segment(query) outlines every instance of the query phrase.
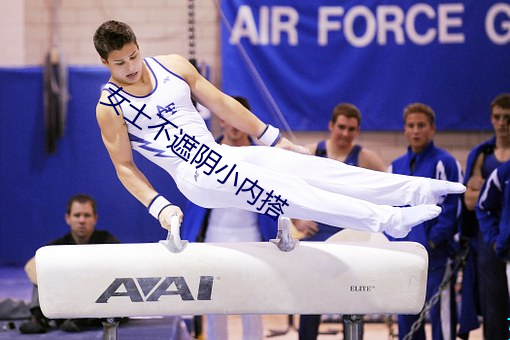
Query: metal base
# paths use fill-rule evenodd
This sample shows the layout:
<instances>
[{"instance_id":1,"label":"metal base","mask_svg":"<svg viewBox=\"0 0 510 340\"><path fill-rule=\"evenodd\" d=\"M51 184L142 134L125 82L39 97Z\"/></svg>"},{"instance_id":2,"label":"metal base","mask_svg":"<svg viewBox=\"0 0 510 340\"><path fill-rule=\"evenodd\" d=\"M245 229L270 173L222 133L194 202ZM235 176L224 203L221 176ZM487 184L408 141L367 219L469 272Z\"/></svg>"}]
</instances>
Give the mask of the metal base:
<instances>
[{"instance_id":1,"label":"metal base","mask_svg":"<svg viewBox=\"0 0 510 340\"><path fill-rule=\"evenodd\" d=\"M119 322L114 320L113 318L108 318L107 320L102 322L103 326L103 340L117 340L118 338L118 328Z\"/></svg>"},{"instance_id":2,"label":"metal base","mask_svg":"<svg viewBox=\"0 0 510 340\"><path fill-rule=\"evenodd\" d=\"M343 315L343 340L362 340L363 336L363 332L362 315Z\"/></svg>"}]
</instances>

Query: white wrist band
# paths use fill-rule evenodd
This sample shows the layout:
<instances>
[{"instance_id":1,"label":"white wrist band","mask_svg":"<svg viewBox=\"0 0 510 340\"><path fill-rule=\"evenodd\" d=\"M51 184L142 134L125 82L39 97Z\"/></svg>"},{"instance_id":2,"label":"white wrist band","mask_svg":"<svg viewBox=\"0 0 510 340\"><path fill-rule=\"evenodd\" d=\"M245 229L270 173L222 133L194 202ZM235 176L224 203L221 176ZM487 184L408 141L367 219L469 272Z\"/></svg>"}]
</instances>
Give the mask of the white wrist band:
<instances>
[{"instance_id":1,"label":"white wrist band","mask_svg":"<svg viewBox=\"0 0 510 340\"><path fill-rule=\"evenodd\" d=\"M274 127L268 124L267 123L266 128L258 138L259 141L263 144L267 146L275 146L281 138L282 136L279 129Z\"/></svg>"},{"instance_id":2,"label":"white wrist band","mask_svg":"<svg viewBox=\"0 0 510 340\"><path fill-rule=\"evenodd\" d=\"M154 217L159 220L159 215L163 209L167 207L168 206L172 205L168 200L159 194L152 200L153 201L149 204L148 209L150 214Z\"/></svg>"}]
</instances>

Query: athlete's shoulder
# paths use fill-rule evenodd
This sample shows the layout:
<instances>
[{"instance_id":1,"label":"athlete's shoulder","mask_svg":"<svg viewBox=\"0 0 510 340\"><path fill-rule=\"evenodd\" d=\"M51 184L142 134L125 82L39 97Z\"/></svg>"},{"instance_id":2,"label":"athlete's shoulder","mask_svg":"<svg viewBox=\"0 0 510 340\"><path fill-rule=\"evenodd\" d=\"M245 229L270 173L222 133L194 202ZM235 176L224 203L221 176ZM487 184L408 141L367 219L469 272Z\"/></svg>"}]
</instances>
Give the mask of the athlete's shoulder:
<instances>
[{"instance_id":1,"label":"athlete's shoulder","mask_svg":"<svg viewBox=\"0 0 510 340\"><path fill-rule=\"evenodd\" d=\"M359 162L359 166L365 168L373 170L385 172L387 168L382 159L374 150L369 149L359 146L359 156L358 158Z\"/></svg>"},{"instance_id":2,"label":"athlete's shoulder","mask_svg":"<svg viewBox=\"0 0 510 340\"><path fill-rule=\"evenodd\" d=\"M493 135L493 137L487 140L481 142L472 149L470 151L468 157L472 158L476 157L481 153L483 153L494 148L495 144L495 138Z\"/></svg>"},{"instance_id":3,"label":"athlete's shoulder","mask_svg":"<svg viewBox=\"0 0 510 340\"><path fill-rule=\"evenodd\" d=\"M304 146L311 154L315 154L318 146L318 143L311 143L309 144L308 144Z\"/></svg>"},{"instance_id":4,"label":"athlete's shoulder","mask_svg":"<svg viewBox=\"0 0 510 340\"><path fill-rule=\"evenodd\" d=\"M168 68L176 68L189 67L191 64L187 59L182 56L178 54L169 54L165 55L160 55L152 57L154 59L164 66Z\"/></svg>"},{"instance_id":5,"label":"athlete's shoulder","mask_svg":"<svg viewBox=\"0 0 510 340\"><path fill-rule=\"evenodd\" d=\"M68 245L73 244L75 243L72 237L71 233L68 233L63 236L48 243L47 245Z\"/></svg>"},{"instance_id":6,"label":"athlete's shoulder","mask_svg":"<svg viewBox=\"0 0 510 340\"><path fill-rule=\"evenodd\" d=\"M498 170L498 174L499 172L502 179L506 180L510 178L510 160L509 160L505 162L497 168Z\"/></svg>"},{"instance_id":7,"label":"athlete's shoulder","mask_svg":"<svg viewBox=\"0 0 510 340\"><path fill-rule=\"evenodd\" d=\"M199 74L196 68L187 59L182 56L178 54L170 54L166 55L161 55L153 57L154 59L170 71L188 81L192 79Z\"/></svg>"},{"instance_id":8,"label":"athlete's shoulder","mask_svg":"<svg viewBox=\"0 0 510 340\"><path fill-rule=\"evenodd\" d=\"M96 114L101 114L107 112L109 112L112 108L113 107L109 104L110 98L109 100L110 93L107 89L102 89L100 95L100 96L96 105Z\"/></svg>"},{"instance_id":9,"label":"athlete's shoulder","mask_svg":"<svg viewBox=\"0 0 510 340\"><path fill-rule=\"evenodd\" d=\"M101 129L104 130L112 126L124 125L124 121L121 109L119 108L115 108L115 104L111 103L110 97L110 92L104 89L101 92L100 97L96 105L96 119ZM114 125L111 124L114 123Z\"/></svg>"},{"instance_id":10,"label":"athlete's shoulder","mask_svg":"<svg viewBox=\"0 0 510 340\"><path fill-rule=\"evenodd\" d=\"M437 162L441 161L456 166L458 162L456 158L448 151L442 148L436 147L435 146L435 151Z\"/></svg>"},{"instance_id":11,"label":"athlete's shoulder","mask_svg":"<svg viewBox=\"0 0 510 340\"><path fill-rule=\"evenodd\" d=\"M409 161L409 156L408 154L404 154L394 159L390 164L390 166L387 171L389 172L396 173L403 173L404 171L408 171L409 165L410 159Z\"/></svg>"},{"instance_id":12,"label":"athlete's shoulder","mask_svg":"<svg viewBox=\"0 0 510 340\"><path fill-rule=\"evenodd\" d=\"M392 161L391 163L393 164L397 164L406 163L410 157L409 158L409 153L406 153L399 156Z\"/></svg>"},{"instance_id":13,"label":"athlete's shoulder","mask_svg":"<svg viewBox=\"0 0 510 340\"><path fill-rule=\"evenodd\" d=\"M105 230L95 230L89 242L91 244L103 244L116 243L120 243L120 242L114 235L109 232Z\"/></svg>"}]
</instances>

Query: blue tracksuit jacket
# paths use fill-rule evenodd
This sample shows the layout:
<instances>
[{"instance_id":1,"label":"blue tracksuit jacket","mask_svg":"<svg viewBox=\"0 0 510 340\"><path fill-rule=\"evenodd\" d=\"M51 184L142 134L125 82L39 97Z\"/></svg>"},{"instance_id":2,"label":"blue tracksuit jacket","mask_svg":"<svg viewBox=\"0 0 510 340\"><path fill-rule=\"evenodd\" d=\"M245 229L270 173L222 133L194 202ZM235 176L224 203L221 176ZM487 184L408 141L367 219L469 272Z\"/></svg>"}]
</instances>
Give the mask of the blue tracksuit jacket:
<instances>
[{"instance_id":1,"label":"blue tracksuit jacket","mask_svg":"<svg viewBox=\"0 0 510 340\"><path fill-rule=\"evenodd\" d=\"M442 212L437 218L425 222L413 228L409 234L404 238L397 240L418 242L424 246L429 253L429 268L434 268L445 265L447 260L451 255L451 243L458 227L458 220L460 213L460 195L448 195L441 204ZM407 175L424 177L451 181L456 182L462 182L462 177L461 168L457 160L450 154L444 150L436 147L431 141L424 151L419 154L415 154L409 146L407 153L393 161L390 169L392 173ZM435 248L431 252L430 241L434 244ZM414 164L413 168L411 165L412 161Z\"/></svg>"},{"instance_id":2,"label":"blue tracksuit jacket","mask_svg":"<svg viewBox=\"0 0 510 340\"><path fill-rule=\"evenodd\" d=\"M479 226L486 242L491 245L495 244L496 248L496 254L506 260L509 259L508 253L510 246L510 161L507 161L493 171L483 185L476 208L476 214L479 222Z\"/></svg>"}]
</instances>

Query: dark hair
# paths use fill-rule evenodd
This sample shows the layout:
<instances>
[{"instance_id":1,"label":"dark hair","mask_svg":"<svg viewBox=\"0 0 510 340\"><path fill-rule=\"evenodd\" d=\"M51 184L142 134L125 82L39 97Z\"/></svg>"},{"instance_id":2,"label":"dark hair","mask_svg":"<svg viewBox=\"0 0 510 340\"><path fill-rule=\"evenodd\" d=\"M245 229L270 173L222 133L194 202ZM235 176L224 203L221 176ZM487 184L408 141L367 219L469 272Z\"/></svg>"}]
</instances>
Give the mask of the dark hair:
<instances>
[{"instance_id":1,"label":"dark hair","mask_svg":"<svg viewBox=\"0 0 510 340\"><path fill-rule=\"evenodd\" d=\"M433 125L435 124L435 113L431 107L425 104L421 103L412 103L405 107L404 112L404 122L405 122L408 115L412 113L422 113L426 115L429 120L430 124Z\"/></svg>"},{"instance_id":2,"label":"dark hair","mask_svg":"<svg viewBox=\"0 0 510 340\"><path fill-rule=\"evenodd\" d=\"M84 203L90 202L92 206L94 215L97 215L96 202L92 197L86 194L78 194L74 195L68 200L66 212L68 216L69 214L70 216L72 204L75 202Z\"/></svg>"},{"instance_id":3,"label":"dark hair","mask_svg":"<svg viewBox=\"0 0 510 340\"><path fill-rule=\"evenodd\" d=\"M506 93L504 93L499 95L495 98L493 100L491 103L490 110L491 115L494 108L494 107L498 106L504 109L510 109L510 94Z\"/></svg>"},{"instance_id":4,"label":"dark hair","mask_svg":"<svg viewBox=\"0 0 510 340\"><path fill-rule=\"evenodd\" d=\"M251 110L251 107L248 101L245 97L239 96L233 96L233 98L243 105L246 109Z\"/></svg>"},{"instance_id":5,"label":"dark hair","mask_svg":"<svg viewBox=\"0 0 510 340\"><path fill-rule=\"evenodd\" d=\"M93 38L94 46L100 57L106 60L112 51L122 49L127 43L134 43L138 46L135 34L134 33L130 26L122 22L113 20L109 20L100 25L96 31Z\"/></svg>"},{"instance_id":6,"label":"dark hair","mask_svg":"<svg viewBox=\"0 0 510 340\"><path fill-rule=\"evenodd\" d=\"M348 118L355 118L358 122L358 127L361 123L361 113L359 109L354 105L349 103L341 103L337 105L336 105L332 113L331 120L330 118L331 123L335 123L339 116L344 116Z\"/></svg>"}]
</instances>

